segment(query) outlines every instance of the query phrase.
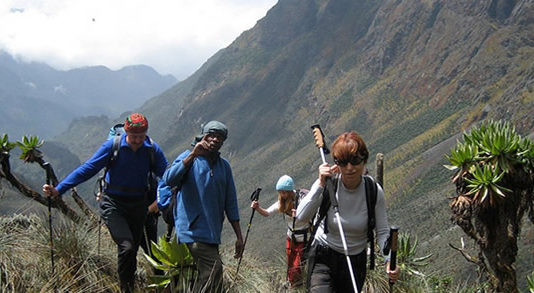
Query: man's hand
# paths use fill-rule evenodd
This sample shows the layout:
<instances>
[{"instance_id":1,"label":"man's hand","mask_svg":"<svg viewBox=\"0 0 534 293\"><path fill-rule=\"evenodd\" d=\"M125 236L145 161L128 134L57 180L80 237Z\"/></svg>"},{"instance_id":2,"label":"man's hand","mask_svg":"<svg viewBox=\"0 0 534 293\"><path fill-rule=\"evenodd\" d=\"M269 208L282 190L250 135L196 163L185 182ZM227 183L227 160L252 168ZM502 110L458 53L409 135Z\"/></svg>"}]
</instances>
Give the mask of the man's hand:
<instances>
[{"instance_id":1,"label":"man's hand","mask_svg":"<svg viewBox=\"0 0 534 293\"><path fill-rule=\"evenodd\" d=\"M210 152L210 145L206 138L208 136L206 135L205 135L200 142L197 143L194 147L191 153L192 153L192 155L196 157L199 156L207 156Z\"/></svg>"},{"instance_id":2,"label":"man's hand","mask_svg":"<svg viewBox=\"0 0 534 293\"><path fill-rule=\"evenodd\" d=\"M158 205L157 207L157 203L155 200L153 203L148 206L148 213L151 214L151 213L154 214L159 212Z\"/></svg>"},{"instance_id":3,"label":"man's hand","mask_svg":"<svg viewBox=\"0 0 534 293\"><path fill-rule=\"evenodd\" d=\"M244 247L243 240L240 238L239 237L236 241L235 246L235 253L234 258L238 259L239 258L242 256Z\"/></svg>"},{"instance_id":4,"label":"man's hand","mask_svg":"<svg viewBox=\"0 0 534 293\"><path fill-rule=\"evenodd\" d=\"M45 184L44 184L42 188L42 190L47 196L48 197L52 196L53 197L57 197L59 196L59 192L58 191L53 185Z\"/></svg>"}]
</instances>

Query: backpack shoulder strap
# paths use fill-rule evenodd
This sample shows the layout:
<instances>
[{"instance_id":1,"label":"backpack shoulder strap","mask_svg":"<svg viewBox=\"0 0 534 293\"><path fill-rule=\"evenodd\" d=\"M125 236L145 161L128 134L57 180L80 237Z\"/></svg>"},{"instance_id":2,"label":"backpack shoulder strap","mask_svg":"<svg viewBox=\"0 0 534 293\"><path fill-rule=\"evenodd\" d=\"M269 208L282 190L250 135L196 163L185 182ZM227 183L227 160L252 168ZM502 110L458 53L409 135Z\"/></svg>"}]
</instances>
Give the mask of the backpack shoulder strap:
<instances>
[{"instance_id":1,"label":"backpack shoulder strap","mask_svg":"<svg viewBox=\"0 0 534 293\"><path fill-rule=\"evenodd\" d=\"M118 135L113 137L113 141L108 162L105 168L104 177L115 161L117 161L119 154L121 138L121 135Z\"/></svg>"},{"instance_id":2,"label":"backpack shoulder strap","mask_svg":"<svg viewBox=\"0 0 534 293\"><path fill-rule=\"evenodd\" d=\"M374 254L375 247L374 234L374 230L376 226L375 212L375 208L377 199L377 185L374 179L370 176L364 176L366 197L366 203L368 214L368 232L367 230L368 241L370 244L370 269L374 269L375 261L375 252Z\"/></svg>"},{"instance_id":3,"label":"backpack shoulder strap","mask_svg":"<svg viewBox=\"0 0 534 293\"><path fill-rule=\"evenodd\" d=\"M321 222L324 220L324 232L328 234L328 229L326 216L331 204L329 193L326 187L323 190L323 197L318 211L315 217L315 220L313 224L313 228L310 234L310 240L306 247L306 251L310 248L316 233ZM335 176L336 177L332 178L334 187L334 192L337 192L337 188L339 177Z\"/></svg>"},{"instance_id":4,"label":"backpack shoulder strap","mask_svg":"<svg viewBox=\"0 0 534 293\"><path fill-rule=\"evenodd\" d=\"M156 168L155 158L154 141L151 139L153 138L149 138L150 143L150 147L148 148L149 156L150 172L153 173L154 173Z\"/></svg>"},{"instance_id":5,"label":"backpack shoulder strap","mask_svg":"<svg viewBox=\"0 0 534 293\"><path fill-rule=\"evenodd\" d=\"M152 191L156 191L157 189L157 184L156 179L157 177L155 172L156 168L154 142L151 137L149 139L150 143L150 147L148 148L149 158L149 176L148 180L149 190Z\"/></svg>"}]
</instances>

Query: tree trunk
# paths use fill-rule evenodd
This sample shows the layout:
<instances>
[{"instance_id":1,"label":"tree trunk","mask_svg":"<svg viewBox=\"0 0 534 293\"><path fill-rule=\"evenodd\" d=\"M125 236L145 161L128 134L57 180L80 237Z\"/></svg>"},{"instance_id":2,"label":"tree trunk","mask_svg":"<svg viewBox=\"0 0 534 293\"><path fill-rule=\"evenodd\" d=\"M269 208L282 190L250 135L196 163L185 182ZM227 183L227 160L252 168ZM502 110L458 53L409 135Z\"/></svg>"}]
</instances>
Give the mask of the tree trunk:
<instances>
[{"instance_id":1,"label":"tree trunk","mask_svg":"<svg viewBox=\"0 0 534 293\"><path fill-rule=\"evenodd\" d=\"M513 266L516 260L518 248L517 241L520 230L521 219L524 214L524 210L519 208L519 202L512 198L520 198L520 195L515 194L511 194L508 198L499 203L493 208L485 209L480 212L477 230L484 242L479 244L484 256L487 261L490 275L490 281L496 292L507 292L515 293L519 292L517 286L516 272Z\"/></svg>"}]
</instances>

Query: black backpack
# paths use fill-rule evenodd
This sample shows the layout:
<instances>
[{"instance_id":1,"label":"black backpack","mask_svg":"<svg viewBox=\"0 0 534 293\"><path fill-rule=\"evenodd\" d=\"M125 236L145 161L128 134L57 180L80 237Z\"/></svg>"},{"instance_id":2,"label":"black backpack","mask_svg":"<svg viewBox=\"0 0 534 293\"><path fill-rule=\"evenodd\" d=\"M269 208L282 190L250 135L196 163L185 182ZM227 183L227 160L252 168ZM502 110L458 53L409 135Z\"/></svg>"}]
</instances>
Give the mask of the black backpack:
<instances>
[{"instance_id":1,"label":"black backpack","mask_svg":"<svg viewBox=\"0 0 534 293\"><path fill-rule=\"evenodd\" d=\"M295 230L294 228L296 220L296 218L293 218L293 222L292 226L288 226L288 228L292 233L292 241L296 243L295 235L303 235L303 239L304 247L306 247L309 239L308 234L311 234L312 230L313 224L312 220L310 220L308 227L305 228L300 230ZM299 203L299 199L303 198L309 193L309 189L298 189L296 190L295 191L296 195L293 208L296 210L298 207ZM286 214L285 213L282 214L285 221Z\"/></svg>"},{"instance_id":2,"label":"black backpack","mask_svg":"<svg viewBox=\"0 0 534 293\"><path fill-rule=\"evenodd\" d=\"M176 186L172 188L171 189L171 199L169 205L168 205L162 209L161 210L162 219L164 220L166 224L171 226L173 227L175 223L174 220L174 211L176 208L176 198L177 194L180 189L180 187Z\"/></svg>"},{"instance_id":3,"label":"black backpack","mask_svg":"<svg viewBox=\"0 0 534 293\"><path fill-rule=\"evenodd\" d=\"M375 209L377 198L377 191L378 189L377 184L371 176L365 175L363 176L366 193L366 202L368 213L368 229L367 240L370 244L371 253L370 254L370 263L369 268L374 270L375 262L375 256L374 249L375 251L374 230L376 226ZM326 217L331 204L330 197L326 187L323 191L323 198L314 222L312 231L310 236L310 240L306 246L305 251L309 251L320 223L324 220L324 232L328 234L328 227ZM334 189L334 194L337 190L337 186L339 178L337 177L332 178Z\"/></svg>"},{"instance_id":4,"label":"black backpack","mask_svg":"<svg viewBox=\"0 0 534 293\"><path fill-rule=\"evenodd\" d=\"M165 222L167 226L167 231L165 236L167 241L170 241L175 225L174 212L176 208L177 200L177 195L180 190L183 183L187 177L188 169L184 175L181 182L176 186L171 187L171 200L169 204L165 207L160 210L162 218Z\"/></svg>"}]
</instances>

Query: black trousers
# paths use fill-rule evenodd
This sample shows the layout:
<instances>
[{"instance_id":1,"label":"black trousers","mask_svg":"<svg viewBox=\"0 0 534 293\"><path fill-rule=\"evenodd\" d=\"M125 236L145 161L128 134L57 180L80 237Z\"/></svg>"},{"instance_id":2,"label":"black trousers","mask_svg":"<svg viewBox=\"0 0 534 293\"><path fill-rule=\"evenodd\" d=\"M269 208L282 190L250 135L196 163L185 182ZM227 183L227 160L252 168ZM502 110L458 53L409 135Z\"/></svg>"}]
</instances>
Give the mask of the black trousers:
<instances>
[{"instance_id":1,"label":"black trousers","mask_svg":"<svg viewBox=\"0 0 534 293\"><path fill-rule=\"evenodd\" d=\"M143 197L137 198L118 197L111 195L105 195L101 203L101 209L102 217L110 233L113 240L117 245L118 259L118 273L122 292L133 292L136 267L136 259L137 253L142 237L147 210L146 202Z\"/></svg>"},{"instance_id":2,"label":"black trousers","mask_svg":"<svg viewBox=\"0 0 534 293\"><path fill-rule=\"evenodd\" d=\"M308 262L308 286L309 292L321 292L319 293L334 292L342 293L349 292L354 292L352 281L348 267L347 259L345 255L333 250L327 246L314 244L310 252ZM349 255L355 277L358 293L362 290L366 275L366 261L367 263L366 249L357 255Z\"/></svg>"}]
</instances>

